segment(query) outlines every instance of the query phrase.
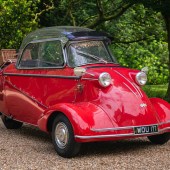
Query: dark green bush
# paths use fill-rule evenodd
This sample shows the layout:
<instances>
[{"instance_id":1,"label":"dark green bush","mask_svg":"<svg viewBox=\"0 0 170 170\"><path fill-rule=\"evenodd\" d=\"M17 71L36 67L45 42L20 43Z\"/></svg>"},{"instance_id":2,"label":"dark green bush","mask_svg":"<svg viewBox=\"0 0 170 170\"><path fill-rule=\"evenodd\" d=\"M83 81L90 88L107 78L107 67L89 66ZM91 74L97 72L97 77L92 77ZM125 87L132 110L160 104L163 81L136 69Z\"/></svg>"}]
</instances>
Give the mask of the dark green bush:
<instances>
[{"instance_id":1,"label":"dark green bush","mask_svg":"<svg viewBox=\"0 0 170 170\"><path fill-rule=\"evenodd\" d=\"M168 61L167 57L168 55L167 44L163 42L162 42L152 41L154 42L150 42L150 44L141 44L141 47L138 43L131 45L127 46L123 46L122 49L114 44L111 48L118 61L121 65L136 69L141 69L146 66L149 68L148 77L148 84L166 84L168 81Z\"/></svg>"}]
</instances>

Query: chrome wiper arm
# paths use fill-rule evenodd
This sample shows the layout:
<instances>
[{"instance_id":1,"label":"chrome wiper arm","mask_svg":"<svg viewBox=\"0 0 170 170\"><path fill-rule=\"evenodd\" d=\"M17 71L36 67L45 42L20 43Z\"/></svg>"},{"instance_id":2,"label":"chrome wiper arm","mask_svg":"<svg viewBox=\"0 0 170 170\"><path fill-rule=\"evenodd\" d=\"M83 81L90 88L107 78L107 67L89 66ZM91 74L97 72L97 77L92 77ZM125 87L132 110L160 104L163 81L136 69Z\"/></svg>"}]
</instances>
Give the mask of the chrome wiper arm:
<instances>
[{"instance_id":1,"label":"chrome wiper arm","mask_svg":"<svg viewBox=\"0 0 170 170\"><path fill-rule=\"evenodd\" d=\"M84 52L77 50L75 51L78 52L80 54L82 54L92 58L100 62L108 63L107 62L107 61L97 56Z\"/></svg>"}]
</instances>

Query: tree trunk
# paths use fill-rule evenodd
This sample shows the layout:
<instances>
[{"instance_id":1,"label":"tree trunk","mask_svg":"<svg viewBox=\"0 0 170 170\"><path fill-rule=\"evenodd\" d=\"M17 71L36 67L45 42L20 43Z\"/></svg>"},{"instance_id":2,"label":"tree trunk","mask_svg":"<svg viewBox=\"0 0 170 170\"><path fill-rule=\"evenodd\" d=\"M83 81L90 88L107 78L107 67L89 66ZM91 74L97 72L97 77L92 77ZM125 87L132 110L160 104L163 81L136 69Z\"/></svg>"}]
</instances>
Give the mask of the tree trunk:
<instances>
[{"instance_id":1,"label":"tree trunk","mask_svg":"<svg viewBox=\"0 0 170 170\"><path fill-rule=\"evenodd\" d=\"M167 30L168 45L169 55L169 65L168 63L169 68L169 72L168 87L167 92L165 97L166 97L167 100L170 101L170 16L166 15L163 15L164 17L165 22Z\"/></svg>"}]
</instances>

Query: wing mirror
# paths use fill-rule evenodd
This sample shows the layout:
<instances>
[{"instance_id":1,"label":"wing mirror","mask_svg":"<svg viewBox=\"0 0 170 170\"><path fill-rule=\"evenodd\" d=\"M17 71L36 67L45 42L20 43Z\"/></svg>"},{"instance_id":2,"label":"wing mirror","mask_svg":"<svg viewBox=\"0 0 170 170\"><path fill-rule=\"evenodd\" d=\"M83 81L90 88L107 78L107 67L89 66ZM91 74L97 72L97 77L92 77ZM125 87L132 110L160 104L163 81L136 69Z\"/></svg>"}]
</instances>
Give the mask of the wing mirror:
<instances>
[{"instance_id":1,"label":"wing mirror","mask_svg":"<svg viewBox=\"0 0 170 170\"><path fill-rule=\"evenodd\" d=\"M81 67L77 67L75 68L74 69L74 74L77 76L81 76L85 74L86 73L86 69Z\"/></svg>"},{"instance_id":2,"label":"wing mirror","mask_svg":"<svg viewBox=\"0 0 170 170\"><path fill-rule=\"evenodd\" d=\"M74 69L74 73L76 76L80 76L80 77L84 75L84 74L88 74L94 77L94 74L93 74L86 72L86 69L82 67L75 67Z\"/></svg>"},{"instance_id":3,"label":"wing mirror","mask_svg":"<svg viewBox=\"0 0 170 170\"><path fill-rule=\"evenodd\" d=\"M149 68L147 66L143 68L142 67L141 71L147 74L149 70Z\"/></svg>"}]
</instances>

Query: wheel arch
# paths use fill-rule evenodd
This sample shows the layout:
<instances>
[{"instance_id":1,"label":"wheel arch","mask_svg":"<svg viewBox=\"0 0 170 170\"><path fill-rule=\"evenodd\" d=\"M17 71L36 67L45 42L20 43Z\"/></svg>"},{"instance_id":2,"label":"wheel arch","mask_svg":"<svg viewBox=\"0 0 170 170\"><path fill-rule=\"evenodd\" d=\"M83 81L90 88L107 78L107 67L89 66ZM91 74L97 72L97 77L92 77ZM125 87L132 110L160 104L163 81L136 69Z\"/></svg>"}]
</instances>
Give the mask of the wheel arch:
<instances>
[{"instance_id":1,"label":"wheel arch","mask_svg":"<svg viewBox=\"0 0 170 170\"><path fill-rule=\"evenodd\" d=\"M170 122L170 104L164 100L163 100L159 98L150 98L150 100L152 104L158 115L161 122Z\"/></svg>"},{"instance_id":2,"label":"wheel arch","mask_svg":"<svg viewBox=\"0 0 170 170\"><path fill-rule=\"evenodd\" d=\"M53 106L45 111L43 115L38 121L38 127L43 131L50 133L52 129L52 125L57 115L62 114L67 117L71 124L73 128L73 130L75 134L79 132L76 131L79 129L80 120L81 122L81 124L85 125L87 129L88 125L88 124L84 122L81 118L81 114L77 107L73 104L67 103L60 103L62 104L58 104L54 106Z\"/></svg>"},{"instance_id":3,"label":"wheel arch","mask_svg":"<svg viewBox=\"0 0 170 170\"><path fill-rule=\"evenodd\" d=\"M73 128L74 134L77 135L82 135L86 134L87 135L91 135L96 132L91 131L92 128L96 128L97 129L102 128L113 127L112 123L107 115L101 108L97 106L92 103L88 102L84 102L80 103L64 103L56 104L56 105L52 107L47 109L42 116L38 121L38 126L41 130L49 133L51 130L52 124L55 118L58 114L62 114L66 116L70 122ZM105 121L100 121L103 120Z\"/></svg>"},{"instance_id":4,"label":"wheel arch","mask_svg":"<svg viewBox=\"0 0 170 170\"><path fill-rule=\"evenodd\" d=\"M52 129L53 123L56 117L61 114L64 115L65 115L65 114L59 111L56 111L52 112L47 121L47 130L50 134L52 131Z\"/></svg>"}]
</instances>

